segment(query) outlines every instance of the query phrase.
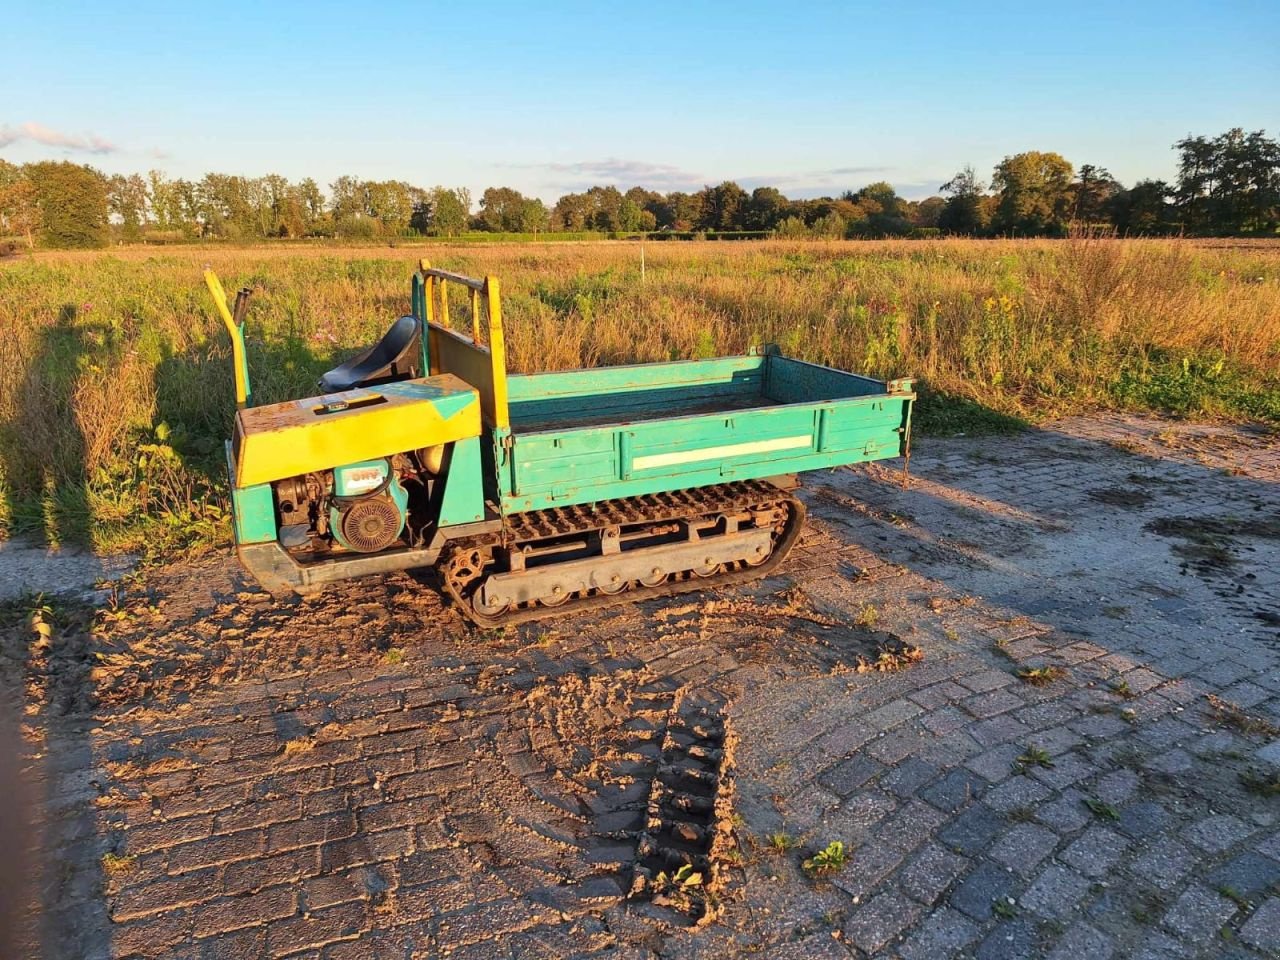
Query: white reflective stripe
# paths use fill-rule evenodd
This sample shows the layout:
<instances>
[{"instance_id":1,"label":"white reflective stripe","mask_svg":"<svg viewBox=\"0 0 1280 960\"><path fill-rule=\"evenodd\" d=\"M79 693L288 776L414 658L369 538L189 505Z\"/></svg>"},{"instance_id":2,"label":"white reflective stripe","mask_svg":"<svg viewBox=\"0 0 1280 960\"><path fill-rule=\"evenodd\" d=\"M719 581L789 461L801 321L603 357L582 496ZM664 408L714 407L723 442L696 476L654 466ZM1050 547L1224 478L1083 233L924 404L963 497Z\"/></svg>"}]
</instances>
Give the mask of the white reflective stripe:
<instances>
[{"instance_id":1,"label":"white reflective stripe","mask_svg":"<svg viewBox=\"0 0 1280 960\"><path fill-rule=\"evenodd\" d=\"M651 455L634 458L631 465L633 470L643 470L664 466L781 450L811 447L812 437L808 435L798 436L695 449L686 451Z\"/></svg>"}]
</instances>

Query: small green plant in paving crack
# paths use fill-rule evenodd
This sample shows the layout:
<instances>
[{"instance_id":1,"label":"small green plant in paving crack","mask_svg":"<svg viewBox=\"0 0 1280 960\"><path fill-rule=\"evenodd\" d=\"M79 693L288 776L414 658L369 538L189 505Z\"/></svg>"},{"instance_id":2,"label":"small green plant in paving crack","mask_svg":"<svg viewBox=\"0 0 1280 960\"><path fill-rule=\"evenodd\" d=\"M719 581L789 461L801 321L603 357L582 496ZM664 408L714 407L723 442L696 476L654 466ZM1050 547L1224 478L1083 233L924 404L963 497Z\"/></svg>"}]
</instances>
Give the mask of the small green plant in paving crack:
<instances>
[{"instance_id":1,"label":"small green plant in paving crack","mask_svg":"<svg viewBox=\"0 0 1280 960\"><path fill-rule=\"evenodd\" d=\"M799 846L800 842L798 839L784 832L777 832L770 834L767 838L767 843L770 852L776 855L782 855Z\"/></svg>"},{"instance_id":2,"label":"small green plant in paving crack","mask_svg":"<svg viewBox=\"0 0 1280 960\"><path fill-rule=\"evenodd\" d=\"M106 853L101 859L101 865L104 874L109 877L122 875L131 871L136 863L137 857L133 855L120 855L113 853Z\"/></svg>"},{"instance_id":3,"label":"small green plant in paving crack","mask_svg":"<svg viewBox=\"0 0 1280 960\"><path fill-rule=\"evenodd\" d=\"M1111 685L1111 689L1114 693L1123 698L1129 699L1135 696L1134 692L1126 679L1120 679Z\"/></svg>"},{"instance_id":4,"label":"small green plant in paving crack","mask_svg":"<svg viewBox=\"0 0 1280 960\"><path fill-rule=\"evenodd\" d=\"M1222 885L1217 888L1217 892L1234 903L1241 909L1249 909L1250 903L1246 897L1229 885Z\"/></svg>"},{"instance_id":5,"label":"small green plant in paving crack","mask_svg":"<svg viewBox=\"0 0 1280 960\"><path fill-rule=\"evenodd\" d=\"M855 624L866 629L874 629L879 619L879 613L876 607L872 604L864 604L859 611L855 620Z\"/></svg>"},{"instance_id":6,"label":"small green plant in paving crack","mask_svg":"<svg viewBox=\"0 0 1280 960\"><path fill-rule=\"evenodd\" d=\"M1024 682L1034 686L1045 686L1066 676L1066 671L1060 666L1043 666L1023 668L1017 671L1017 676Z\"/></svg>"},{"instance_id":7,"label":"small green plant in paving crack","mask_svg":"<svg viewBox=\"0 0 1280 960\"><path fill-rule=\"evenodd\" d=\"M1273 770L1267 773L1263 773L1255 770L1248 770L1239 774L1239 780L1246 791L1263 796L1280 797L1280 770Z\"/></svg>"},{"instance_id":8,"label":"small green plant in paving crack","mask_svg":"<svg viewBox=\"0 0 1280 960\"><path fill-rule=\"evenodd\" d=\"M701 886L703 882L703 876L701 872L695 871L691 864L684 864L669 876L666 872L659 872L654 879L654 886L659 891L682 891Z\"/></svg>"},{"instance_id":9,"label":"small green plant in paving crack","mask_svg":"<svg viewBox=\"0 0 1280 960\"><path fill-rule=\"evenodd\" d=\"M1026 768L1033 766L1038 766L1051 769L1055 764L1047 750L1034 746L1028 746L1022 754L1017 757L1014 767L1017 772L1025 772Z\"/></svg>"},{"instance_id":10,"label":"small green plant in paving crack","mask_svg":"<svg viewBox=\"0 0 1280 960\"><path fill-rule=\"evenodd\" d=\"M1017 915L1017 911L1012 900L1005 898L998 898L992 902L992 911L994 915L1001 919L1012 919Z\"/></svg>"},{"instance_id":11,"label":"small green plant in paving crack","mask_svg":"<svg viewBox=\"0 0 1280 960\"><path fill-rule=\"evenodd\" d=\"M840 841L832 841L827 847L804 860L802 864L804 870L808 873L815 876L824 876L840 872L847 865L847 856L844 843Z\"/></svg>"},{"instance_id":12,"label":"small green plant in paving crack","mask_svg":"<svg viewBox=\"0 0 1280 960\"><path fill-rule=\"evenodd\" d=\"M1119 820L1119 813L1114 806L1094 797L1084 797L1083 801L1093 814L1101 818L1114 821Z\"/></svg>"}]
</instances>

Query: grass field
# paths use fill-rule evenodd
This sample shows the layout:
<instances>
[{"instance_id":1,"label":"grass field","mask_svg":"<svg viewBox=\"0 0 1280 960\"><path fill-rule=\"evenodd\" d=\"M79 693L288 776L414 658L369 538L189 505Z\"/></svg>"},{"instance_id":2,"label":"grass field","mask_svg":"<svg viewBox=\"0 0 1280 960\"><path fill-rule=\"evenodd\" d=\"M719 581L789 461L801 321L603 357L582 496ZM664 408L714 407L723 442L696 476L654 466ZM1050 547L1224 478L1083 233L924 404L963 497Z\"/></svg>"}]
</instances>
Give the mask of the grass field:
<instances>
[{"instance_id":1,"label":"grass field","mask_svg":"<svg viewBox=\"0 0 1280 960\"><path fill-rule=\"evenodd\" d=\"M410 275L418 256L463 273L497 275L502 279L510 364L520 371L712 356L771 342L788 354L882 377L916 375L925 388L918 421L924 432L988 431L1090 408L1113 407L1280 423L1280 244L1082 239L1061 241L650 243L642 279L639 245L627 242L505 246L184 248L39 255L0 266L0 531L161 555L223 541L228 537L220 459L233 408L228 345L200 276L206 263L219 272L228 291L249 284L257 290L247 322L252 385L260 402L307 395L322 371L371 339L407 307Z\"/></svg>"}]
</instances>

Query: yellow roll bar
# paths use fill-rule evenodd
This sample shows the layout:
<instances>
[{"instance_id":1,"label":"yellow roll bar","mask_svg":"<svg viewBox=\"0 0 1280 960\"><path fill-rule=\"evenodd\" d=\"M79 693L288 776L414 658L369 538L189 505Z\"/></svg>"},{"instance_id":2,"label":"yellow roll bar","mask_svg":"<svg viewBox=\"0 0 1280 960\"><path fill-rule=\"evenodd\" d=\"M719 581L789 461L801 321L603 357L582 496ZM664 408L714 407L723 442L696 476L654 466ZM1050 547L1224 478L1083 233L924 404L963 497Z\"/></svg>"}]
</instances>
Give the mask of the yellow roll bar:
<instances>
[{"instance_id":1,"label":"yellow roll bar","mask_svg":"<svg viewBox=\"0 0 1280 960\"><path fill-rule=\"evenodd\" d=\"M249 403L250 392L246 352L244 340L243 323L237 324L229 308L225 292L216 274L210 269L205 269L204 274L205 282L213 297L219 313L230 336L232 343L236 398L237 409L244 409Z\"/></svg>"},{"instance_id":2,"label":"yellow roll bar","mask_svg":"<svg viewBox=\"0 0 1280 960\"><path fill-rule=\"evenodd\" d=\"M507 376L499 280L494 276L487 276L482 280L431 267L428 259L421 259L415 279L414 312L424 324L424 347L430 347L424 359L431 373L453 373L476 387L480 394L483 412L494 427L509 428ZM471 318L470 336L450 328L448 286L451 282L470 290ZM481 342L481 316L487 321L487 345Z\"/></svg>"}]
</instances>

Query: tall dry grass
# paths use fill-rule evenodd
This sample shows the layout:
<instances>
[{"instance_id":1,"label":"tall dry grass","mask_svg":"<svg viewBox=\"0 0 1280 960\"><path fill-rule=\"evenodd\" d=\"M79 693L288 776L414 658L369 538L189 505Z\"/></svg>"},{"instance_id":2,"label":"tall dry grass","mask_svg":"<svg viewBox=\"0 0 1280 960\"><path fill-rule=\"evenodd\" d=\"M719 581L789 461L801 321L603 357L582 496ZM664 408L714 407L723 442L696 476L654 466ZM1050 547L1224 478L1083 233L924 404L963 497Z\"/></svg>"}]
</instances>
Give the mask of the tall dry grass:
<instances>
[{"instance_id":1,"label":"tall dry grass","mask_svg":"<svg viewBox=\"0 0 1280 960\"><path fill-rule=\"evenodd\" d=\"M510 364L518 372L738 353L754 344L777 343L788 354L878 376L919 375L930 391L919 411L925 427L955 425L945 396L967 398L999 411L1031 418L1096 406L1121 406L1280 420L1280 244L1212 248L1188 242L1080 238L1068 241L648 243L642 283L640 247L627 242L499 246L194 248L38 255L0 267L0 459L1 525L59 537L87 535L103 544L135 543L141 517L163 516L171 527L187 531L197 520L218 526L218 460L232 412L229 349L200 277L208 263L230 289L248 284L257 290L248 322L251 375L256 399L268 401L308 394L320 372L372 338L407 307L408 280L418 256L462 272L502 278Z\"/></svg>"}]
</instances>

